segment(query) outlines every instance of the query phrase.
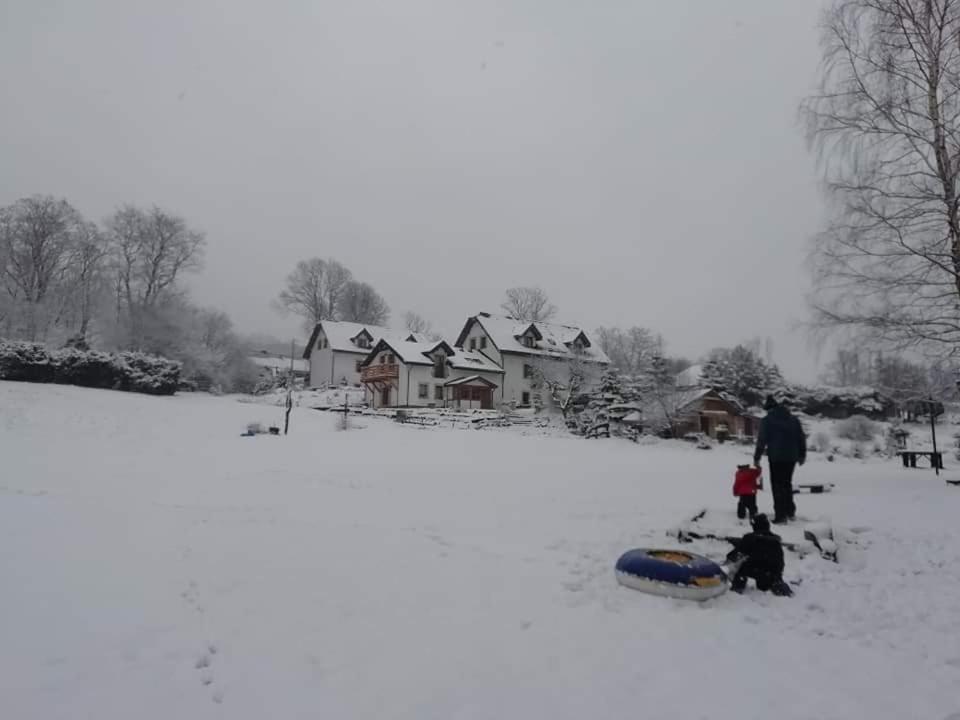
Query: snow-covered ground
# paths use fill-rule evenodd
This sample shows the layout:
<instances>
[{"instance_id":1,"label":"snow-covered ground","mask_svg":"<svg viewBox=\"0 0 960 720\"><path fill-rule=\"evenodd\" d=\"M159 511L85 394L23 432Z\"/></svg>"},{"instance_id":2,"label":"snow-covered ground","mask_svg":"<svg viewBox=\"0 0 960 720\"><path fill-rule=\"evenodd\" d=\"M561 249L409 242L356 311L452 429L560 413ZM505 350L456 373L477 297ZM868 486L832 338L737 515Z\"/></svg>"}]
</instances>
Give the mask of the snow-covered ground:
<instances>
[{"instance_id":1,"label":"snow-covered ground","mask_svg":"<svg viewBox=\"0 0 960 720\"><path fill-rule=\"evenodd\" d=\"M870 718L943 720L960 709L960 492L925 470L906 471L894 461L810 460L801 477L838 483L834 494L797 497L801 516L832 519L840 541L840 563L789 557L787 578L798 583L794 599L729 594L703 605L645 595L617 586L612 565L630 547L671 545L664 532L703 505L729 512L733 466L747 457L742 447L698 451L686 445L528 436L515 432L401 426L372 416L355 419L364 428L339 433L332 415L296 407L289 437L239 437L248 422L281 422L282 409L198 395L160 398L74 388L0 382L0 717L15 719L321 718L708 718L712 720ZM726 548L705 544L698 549L717 555Z\"/></svg>"}]
</instances>

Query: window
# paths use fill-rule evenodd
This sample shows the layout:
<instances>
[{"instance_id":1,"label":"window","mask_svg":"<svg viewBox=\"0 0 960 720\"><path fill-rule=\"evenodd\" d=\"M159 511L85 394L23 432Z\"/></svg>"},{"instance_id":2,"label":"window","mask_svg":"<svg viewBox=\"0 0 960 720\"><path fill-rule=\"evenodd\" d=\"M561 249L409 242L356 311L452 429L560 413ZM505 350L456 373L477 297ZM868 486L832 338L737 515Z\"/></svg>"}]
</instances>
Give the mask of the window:
<instances>
[{"instance_id":1,"label":"window","mask_svg":"<svg viewBox=\"0 0 960 720\"><path fill-rule=\"evenodd\" d=\"M366 337L359 337L355 340L358 347L366 349L370 347L370 340Z\"/></svg>"},{"instance_id":2,"label":"window","mask_svg":"<svg viewBox=\"0 0 960 720\"><path fill-rule=\"evenodd\" d=\"M526 347L531 348L535 348L535 338L531 335L524 335L522 338L522 344Z\"/></svg>"},{"instance_id":3,"label":"window","mask_svg":"<svg viewBox=\"0 0 960 720\"><path fill-rule=\"evenodd\" d=\"M484 336L479 339L479 347L481 350L486 349L487 345L487 340L486 336Z\"/></svg>"},{"instance_id":4,"label":"window","mask_svg":"<svg viewBox=\"0 0 960 720\"><path fill-rule=\"evenodd\" d=\"M433 378L445 378L447 369L444 355L436 355L434 359Z\"/></svg>"},{"instance_id":5,"label":"window","mask_svg":"<svg viewBox=\"0 0 960 720\"><path fill-rule=\"evenodd\" d=\"M357 373L361 373L362 369L363 360L357 360L355 364L355 369Z\"/></svg>"},{"instance_id":6,"label":"window","mask_svg":"<svg viewBox=\"0 0 960 720\"><path fill-rule=\"evenodd\" d=\"M387 356L385 355L381 355L380 358L380 363L381 365L386 364L387 358Z\"/></svg>"},{"instance_id":7,"label":"window","mask_svg":"<svg viewBox=\"0 0 960 720\"><path fill-rule=\"evenodd\" d=\"M420 383L418 386L418 399L427 399L429 396L428 385L425 383Z\"/></svg>"},{"instance_id":8,"label":"window","mask_svg":"<svg viewBox=\"0 0 960 720\"><path fill-rule=\"evenodd\" d=\"M532 366L528 364L524 364L523 369L523 378L527 379L533 377L534 373Z\"/></svg>"},{"instance_id":9,"label":"window","mask_svg":"<svg viewBox=\"0 0 960 720\"><path fill-rule=\"evenodd\" d=\"M444 389L442 385L435 385L434 388L434 399L437 401L444 401Z\"/></svg>"},{"instance_id":10,"label":"window","mask_svg":"<svg viewBox=\"0 0 960 720\"><path fill-rule=\"evenodd\" d=\"M529 406L530 404L530 393L528 392L524 392L523 391L522 396L521 404L525 406Z\"/></svg>"},{"instance_id":11,"label":"window","mask_svg":"<svg viewBox=\"0 0 960 720\"><path fill-rule=\"evenodd\" d=\"M477 346L477 339L475 338L470 338L469 347L470 350L472 351L476 350Z\"/></svg>"}]
</instances>

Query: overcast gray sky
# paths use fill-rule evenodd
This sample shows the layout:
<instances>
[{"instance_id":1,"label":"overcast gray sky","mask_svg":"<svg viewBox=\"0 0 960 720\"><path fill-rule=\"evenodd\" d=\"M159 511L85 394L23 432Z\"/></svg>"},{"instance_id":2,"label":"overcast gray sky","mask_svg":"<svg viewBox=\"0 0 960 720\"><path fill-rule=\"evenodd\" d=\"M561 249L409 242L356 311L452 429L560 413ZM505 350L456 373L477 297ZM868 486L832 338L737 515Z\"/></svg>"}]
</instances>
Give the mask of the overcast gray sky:
<instances>
[{"instance_id":1,"label":"overcast gray sky","mask_svg":"<svg viewBox=\"0 0 960 720\"><path fill-rule=\"evenodd\" d=\"M101 219L120 203L156 204L182 215L209 237L206 270L191 282L196 300L228 310L240 329L290 337L299 324L269 307L295 261L312 256L335 257L386 296L396 320L412 308L453 336L468 315L498 307L504 288L521 283L544 286L561 310L559 319L584 326L642 324L663 333L672 352L692 356L755 336L771 336L776 359L792 380L810 380L817 370L808 340L791 326L805 317L806 251L822 212L814 165L797 124L795 107L816 81L817 0L474 0L295 0L281 1L0 0L0 205L37 192L64 196L91 219Z\"/></svg>"}]
</instances>

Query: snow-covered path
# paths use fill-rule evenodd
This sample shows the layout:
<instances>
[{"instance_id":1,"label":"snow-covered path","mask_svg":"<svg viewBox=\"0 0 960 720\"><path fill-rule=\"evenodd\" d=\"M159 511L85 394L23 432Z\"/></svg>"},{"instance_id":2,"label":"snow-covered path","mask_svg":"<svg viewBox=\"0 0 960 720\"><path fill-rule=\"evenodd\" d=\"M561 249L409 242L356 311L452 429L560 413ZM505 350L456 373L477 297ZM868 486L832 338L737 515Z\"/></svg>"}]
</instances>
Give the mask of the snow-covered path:
<instances>
[{"instance_id":1,"label":"snow-covered path","mask_svg":"<svg viewBox=\"0 0 960 720\"><path fill-rule=\"evenodd\" d=\"M802 581L789 601L755 593L698 604L642 595L616 585L611 565L627 547L670 544L664 531L699 507L733 508L729 479L743 451L522 436L517 432L403 428L378 419L358 420L367 427L343 434L328 414L296 409L289 438L238 437L247 421L277 421L282 410L199 396L153 398L112 392L0 382L0 610L0 717L21 719L132 718L625 718L928 718L940 720L960 711L960 494L929 473L880 462L830 464L814 458L802 474L838 483L834 494L797 498L802 516L830 516L841 538L841 563L788 558L788 579Z\"/></svg>"}]
</instances>

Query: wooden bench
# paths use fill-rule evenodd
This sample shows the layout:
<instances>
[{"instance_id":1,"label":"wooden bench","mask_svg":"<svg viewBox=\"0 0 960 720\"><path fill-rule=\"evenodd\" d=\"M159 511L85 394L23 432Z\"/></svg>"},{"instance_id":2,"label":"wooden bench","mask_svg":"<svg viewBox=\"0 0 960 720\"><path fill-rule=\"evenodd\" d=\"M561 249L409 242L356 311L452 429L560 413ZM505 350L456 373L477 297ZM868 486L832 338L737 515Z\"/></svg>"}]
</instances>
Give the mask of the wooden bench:
<instances>
[{"instance_id":1,"label":"wooden bench","mask_svg":"<svg viewBox=\"0 0 960 720\"><path fill-rule=\"evenodd\" d=\"M930 462L930 467L934 469L944 469L942 452L905 450L897 453L901 458L905 468L917 468L917 459L922 456L928 458Z\"/></svg>"}]
</instances>

